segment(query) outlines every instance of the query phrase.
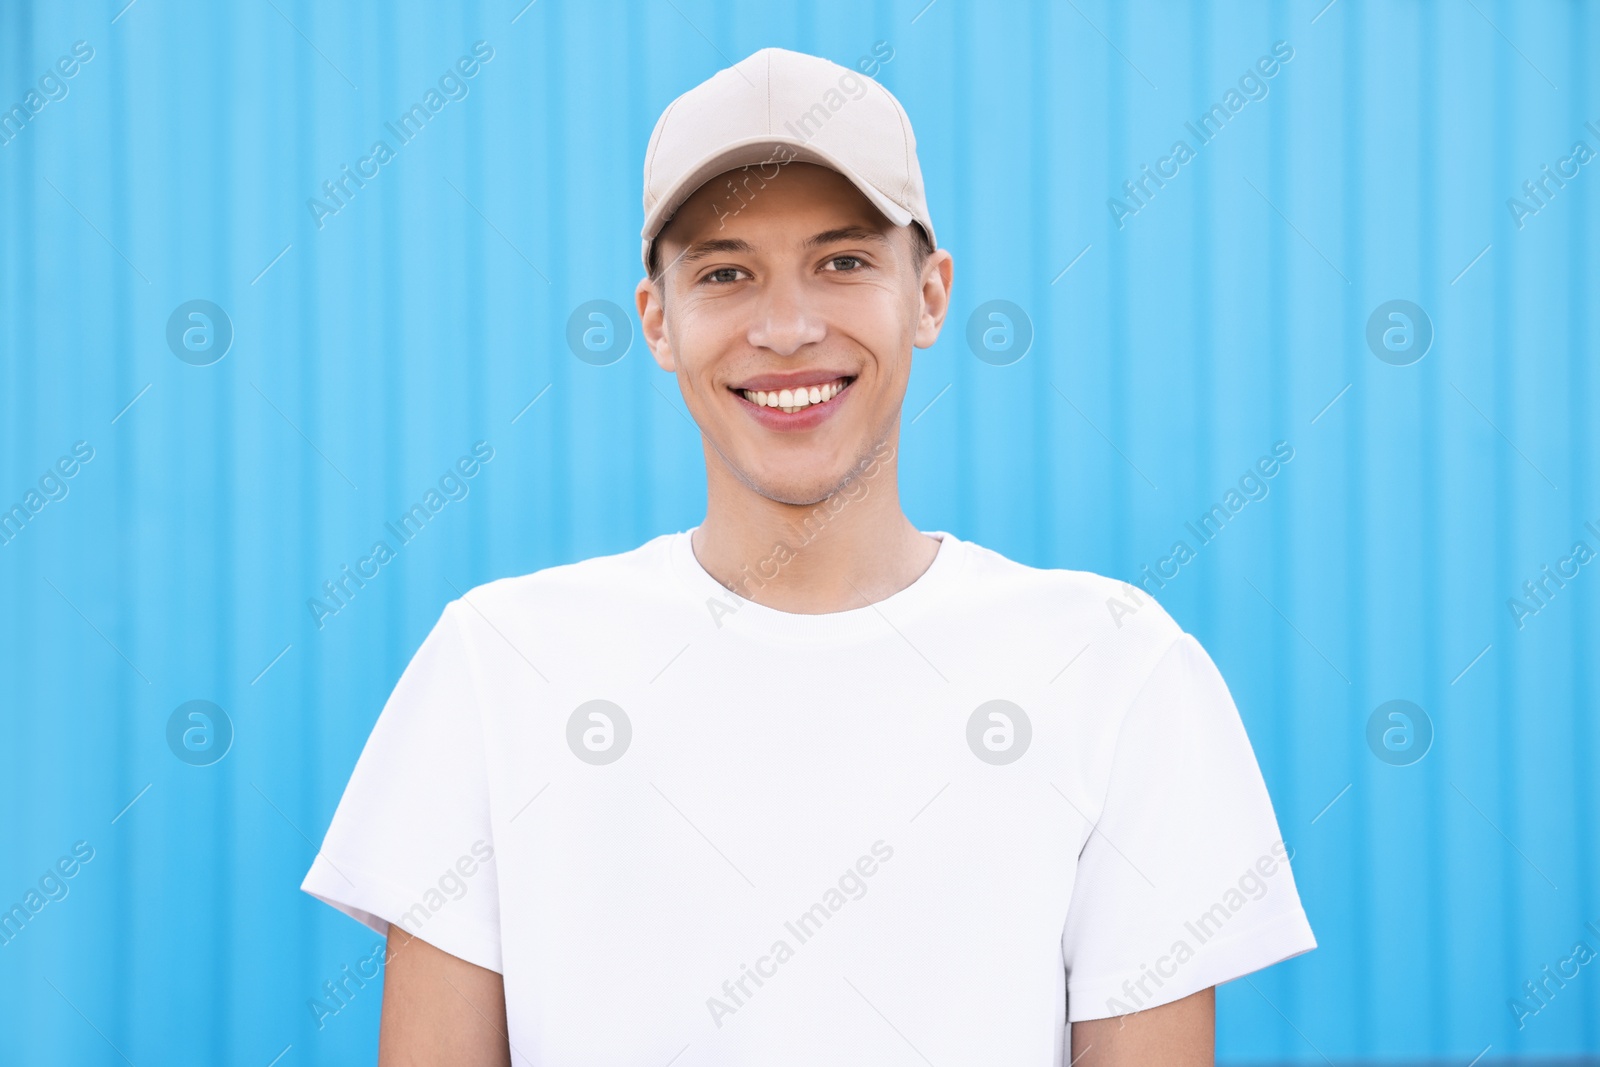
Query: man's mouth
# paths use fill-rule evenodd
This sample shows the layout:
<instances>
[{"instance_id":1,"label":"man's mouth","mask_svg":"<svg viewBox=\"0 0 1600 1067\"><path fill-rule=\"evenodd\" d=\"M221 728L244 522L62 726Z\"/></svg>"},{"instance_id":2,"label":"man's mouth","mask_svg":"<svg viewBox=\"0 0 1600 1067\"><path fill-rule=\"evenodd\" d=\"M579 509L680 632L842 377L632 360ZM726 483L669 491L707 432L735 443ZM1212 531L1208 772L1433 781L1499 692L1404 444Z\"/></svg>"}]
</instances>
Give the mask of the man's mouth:
<instances>
[{"instance_id":1,"label":"man's mouth","mask_svg":"<svg viewBox=\"0 0 1600 1067\"><path fill-rule=\"evenodd\" d=\"M830 401L854 381L854 377L846 376L827 382L793 389L765 390L742 389L736 391L747 400L758 406L775 408L790 414Z\"/></svg>"}]
</instances>

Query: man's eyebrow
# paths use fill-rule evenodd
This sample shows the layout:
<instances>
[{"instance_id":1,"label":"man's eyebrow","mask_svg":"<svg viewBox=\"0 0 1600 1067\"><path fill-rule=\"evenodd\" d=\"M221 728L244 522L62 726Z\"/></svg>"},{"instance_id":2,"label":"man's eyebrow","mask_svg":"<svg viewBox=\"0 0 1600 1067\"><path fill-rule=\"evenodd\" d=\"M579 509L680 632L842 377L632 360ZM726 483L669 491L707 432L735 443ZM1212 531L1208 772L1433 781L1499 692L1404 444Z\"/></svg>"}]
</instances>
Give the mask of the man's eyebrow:
<instances>
[{"instance_id":1,"label":"man's eyebrow","mask_svg":"<svg viewBox=\"0 0 1600 1067\"><path fill-rule=\"evenodd\" d=\"M746 240L734 238L716 238L695 243L677 257L675 262L688 265L721 253L751 254L755 250ZM861 226L847 226L824 231L813 235L804 242L805 249L814 249L842 241L869 241L887 245L890 241L881 231Z\"/></svg>"},{"instance_id":2,"label":"man's eyebrow","mask_svg":"<svg viewBox=\"0 0 1600 1067\"><path fill-rule=\"evenodd\" d=\"M814 235L805 242L805 248L812 249L843 241L870 241L888 245L888 237L878 230L860 226L847 226L822 232Z\"/></svg>"},{"instance_id":3,"label":"man's eyebrow","mask_svg":"<svg viewBox=\"0 0 1600 1067\"><path fill-rule=\"evenodd\" d=\"M678 256L676 262L684 264L690 264L719 253L735 253L750 254L755 250L747 241L740 239L718 238L695 243Z\"/></svg>"}]
</instances>

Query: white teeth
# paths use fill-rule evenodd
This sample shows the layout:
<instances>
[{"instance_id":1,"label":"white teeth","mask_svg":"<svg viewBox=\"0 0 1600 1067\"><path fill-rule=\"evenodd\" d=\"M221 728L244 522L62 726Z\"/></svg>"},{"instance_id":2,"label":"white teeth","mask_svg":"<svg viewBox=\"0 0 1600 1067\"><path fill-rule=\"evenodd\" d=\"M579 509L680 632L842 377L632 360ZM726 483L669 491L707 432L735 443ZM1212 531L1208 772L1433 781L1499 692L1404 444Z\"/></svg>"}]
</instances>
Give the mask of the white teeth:
<instances>
[{"instance_id":1,"label":"white teeth","mask_svg":"<svg viewBox=\"0 0 1600 1067\"><path fill-rule=\"evenodd\" d=\"M811 405L826 402L838 394L846 386L843 378L818 386L813 386L792 390L767 391L753 390L742 390L741 394L749 401L759 406L775 407L787 413L793 413Z\"/></svg>"}]
</instances>

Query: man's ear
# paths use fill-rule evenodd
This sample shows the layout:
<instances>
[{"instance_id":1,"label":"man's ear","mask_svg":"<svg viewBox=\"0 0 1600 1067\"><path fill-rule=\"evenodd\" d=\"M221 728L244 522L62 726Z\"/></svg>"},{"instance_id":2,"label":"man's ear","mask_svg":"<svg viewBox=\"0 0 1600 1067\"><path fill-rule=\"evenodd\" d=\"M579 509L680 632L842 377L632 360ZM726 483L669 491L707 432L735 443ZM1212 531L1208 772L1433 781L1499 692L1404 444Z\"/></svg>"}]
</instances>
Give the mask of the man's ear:
<instances>
[{"instance_id":1,"label":"man's ear","mask_svg":"<svg viewBox=\"0 0 1600 1067\"><path fill-rule=\"evenodd\" d=\"M662 369L672 373L676 370L675 361L666 328L664 308L657 285L647 276L640 280L635 293L642 334L655 360Z\"/></svg>"},{"instance_id":2,"label":"man's ear","mask_svg":"<svg viewBox=\"0 0 1600 1067\"><path fill-rule=\"evenodd\" d=\"M953 256L946 249L936 249L928 258L924 265L919 296L920 310L914 343L917 348L929 348L937 340L950 306L950 296L953 283Z\"/></svg>"}]
</instances>

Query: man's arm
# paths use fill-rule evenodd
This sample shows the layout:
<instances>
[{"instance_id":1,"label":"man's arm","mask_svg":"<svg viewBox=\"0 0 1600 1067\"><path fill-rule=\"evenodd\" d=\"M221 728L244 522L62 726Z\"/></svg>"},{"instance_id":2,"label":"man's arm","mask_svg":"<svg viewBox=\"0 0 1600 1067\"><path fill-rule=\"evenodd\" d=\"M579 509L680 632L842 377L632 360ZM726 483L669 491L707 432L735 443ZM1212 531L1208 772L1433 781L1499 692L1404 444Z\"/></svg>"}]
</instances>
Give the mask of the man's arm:
<instances>
[{"instance_id":1,"label":"man's arm","mask_svg":"<svg viewBox=\"0 0 1600 1067\"><path fill-rule=\"evenodd\" d=\"M1140 1067L1147 1064L1160 1064L1164 1067L1214 1067L1214 987L1209 987L1177 1001L1131 1014L1071 1024L1071 1051L1073 1067Z\"/></svg>"},{"instance_id":2,"label":"man's arm","mask_svg":"<svg viewBox=\"0 0 1600 1067\"><path fill-rule=\"evenodd\" d=\"M467 1063L489 1067L511 1067L502 975L467 962L410 935L392 922L389 928L380 1031L379 1067L433 1067Z\"/></svg>"}]
</instances>

